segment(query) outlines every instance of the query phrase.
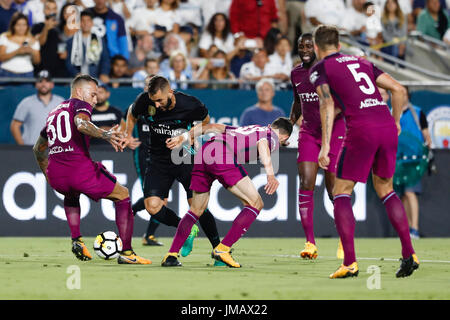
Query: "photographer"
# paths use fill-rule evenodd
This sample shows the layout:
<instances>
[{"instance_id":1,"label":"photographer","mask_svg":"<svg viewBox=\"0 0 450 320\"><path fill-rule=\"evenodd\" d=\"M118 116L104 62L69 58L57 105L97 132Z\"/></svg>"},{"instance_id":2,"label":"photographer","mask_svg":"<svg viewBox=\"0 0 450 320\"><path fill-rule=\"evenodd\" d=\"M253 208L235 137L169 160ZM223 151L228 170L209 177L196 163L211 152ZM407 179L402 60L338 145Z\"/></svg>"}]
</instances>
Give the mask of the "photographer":
<instances>
[{"instance_id":1,"label":"photographer","mask_svg":"<svg viewBox=\"0 0 450 320\"><path fill-rule=\"evenodd\" d=\"M41 63L35 68L39 71L44 69L49 71L56 78L64 77L68 76L64 60L65 56L65 42L61 41L60 32L58 28L57 12L58 8L55 0L47 0L44 5L45 22L40 23L33 25L31 32L39 41L41 47L40 51L42 59Z\"/></svg>"},{"instance_id":2,"label":"photographer","mask_svg":"<svg viewBox=\"0 0 450 320\"><path fill-rule=\"evenodd\" d=\"M231 73L229 64L226 53L221 50L217 50L208 61L206 65L201 69L197 78L199 80L235 80L233 73ZM231 89L233 85L231 84L197 84L194 88L201 89L207 88L210 89Z\"/></svg>"}]
</instances>

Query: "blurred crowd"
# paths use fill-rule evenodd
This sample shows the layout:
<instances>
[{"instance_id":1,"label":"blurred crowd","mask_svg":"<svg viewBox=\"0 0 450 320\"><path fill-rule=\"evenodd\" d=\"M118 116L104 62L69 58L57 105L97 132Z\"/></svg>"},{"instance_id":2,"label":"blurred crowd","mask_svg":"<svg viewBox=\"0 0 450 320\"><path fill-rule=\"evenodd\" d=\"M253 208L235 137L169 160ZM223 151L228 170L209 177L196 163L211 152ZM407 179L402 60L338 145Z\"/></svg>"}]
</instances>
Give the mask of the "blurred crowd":
<instances>
[{"instance_id":1,"label":"blurred crowd","mask_svg":"<svg viewBox=\"0 0 450 320\"><path fill-rule=\"evenodd\" d=\"M450 0L208 0L0 0L0 77L33 78L42 70L46 70L55 78L70 78L81 72L88 73L114 88L120 86L142 87L147 74L161 74L170 80L174 88L184 89L189 88L249 88L249 79L253 83L264 78L274 79L278 90L290 86L290 70L298 63L296 40L300 34L313 31L314 27L322 23L333 24L362 42L396 57L403 58L405 53L404 39L409 31L417 30L428 36L450 43L450 18L447 10ZM199 80L195 83L186 84L183 80ZM200 80L224 80L219 83ZM114 81L117 79L129 79L129 81Z\"/></svg>"}]
</instances>

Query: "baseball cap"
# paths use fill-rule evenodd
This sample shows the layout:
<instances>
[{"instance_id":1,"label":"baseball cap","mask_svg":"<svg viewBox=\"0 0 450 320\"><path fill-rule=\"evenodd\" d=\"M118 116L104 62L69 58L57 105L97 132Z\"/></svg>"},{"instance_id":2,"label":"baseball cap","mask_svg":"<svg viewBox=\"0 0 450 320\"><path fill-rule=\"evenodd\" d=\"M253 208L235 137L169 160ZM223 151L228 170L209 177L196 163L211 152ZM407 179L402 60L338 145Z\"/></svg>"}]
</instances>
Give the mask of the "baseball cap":
<instances>
[{"instance_id":1,"label":"baseball cap","mask_svg":"<svg viewBox=\"0 0 450 320\"><path fill-rule=\"evenodd\" d=\"M52 81L52 79L51 75L48 70L42 70L38 73L37 77L37 81L40 81L44 79L48 81Z\"/></svg>"}]
</instances>

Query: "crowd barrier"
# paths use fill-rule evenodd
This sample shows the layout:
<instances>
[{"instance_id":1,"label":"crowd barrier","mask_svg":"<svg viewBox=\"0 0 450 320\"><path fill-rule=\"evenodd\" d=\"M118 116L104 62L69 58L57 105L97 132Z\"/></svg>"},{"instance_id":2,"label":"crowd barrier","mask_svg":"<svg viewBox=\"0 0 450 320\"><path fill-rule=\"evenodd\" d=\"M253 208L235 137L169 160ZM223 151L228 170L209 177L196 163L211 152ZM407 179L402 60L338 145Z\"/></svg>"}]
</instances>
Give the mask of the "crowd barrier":
<instances>
[{"instance_id":1,"label":"crowd barrier","mask_svg":"<svg viewBox=\"0 0 450 320\"><path fill-rule=\"evenodd\" d=\"M1 145L0 150L2 157L2 169L0 173L0 236L70 236L69 229L65 219L62 196L54 191L47 183L35 161L31 147ZM267 178L258 164L245 165L250 176L262 195L265 207L246 235L250 237L300 237L299 244L303 243L304 236L298 213L298 192L299 182L297 170L295 149L282 149L276 159L278 170L277 178L280 184L276 194L272 196L266 196L263 189ZM435 155L438 174L423 177L423 194L419 196L420 206L420 232L427 237L450 237L450 201L448 190L450 190L450 150L436 150ZM395 232L390 225L384 208L375 193L370 178L367 184L358 184L353 195L353 206L356 222L356 237L386 237L395 236ZM131 199L134 204L142 195L141 186L134 169L131 152L116 153L110 146L92 147L91 153L93 160L102 161L106 168L115 174L119 181L130 190ZM84 236L93 236L105 230L116 230L114 219L115 212L112 202L108 200L95 202L82 195L81 200L81 231ZM220 235L224 236L242 207L238 200L216 181L211 191L209 207L216 219ZM325 190L323 173L320 171L316 181L314 222L316 237L337 237L333 216L333 208ZM170 193L168 206L181 216L187 212L188 208L184 190L179 184L175 183ZM145 210L138 213L135 219L134 236L142 236L146 229L149 216ZM161 225L157 231L157 236L174 236L175 228Z\"/></svg>"}]
</instances>

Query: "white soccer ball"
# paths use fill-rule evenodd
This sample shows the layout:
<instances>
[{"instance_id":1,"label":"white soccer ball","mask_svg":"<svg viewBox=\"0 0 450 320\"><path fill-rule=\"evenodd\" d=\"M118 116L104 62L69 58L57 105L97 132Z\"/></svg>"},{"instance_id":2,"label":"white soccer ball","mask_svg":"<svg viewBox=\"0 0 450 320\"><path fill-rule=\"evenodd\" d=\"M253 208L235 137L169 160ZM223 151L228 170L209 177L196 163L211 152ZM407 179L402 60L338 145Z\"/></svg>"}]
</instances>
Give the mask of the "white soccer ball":
<instances>
[{"instance_id":1,"label":"white soccer ball","mask_svg":"<svg viewBox=\"0 0 450 320\"><path fill-rule=\"evenodd\" d=\"M117 258L119 256L119 252L122 251L122 241L116 233L112 231L106 231L97 235L97 237L95 238L93 247L96 254L100 257L106 260L113 259Z\"/></svg>"}]
</instances>

